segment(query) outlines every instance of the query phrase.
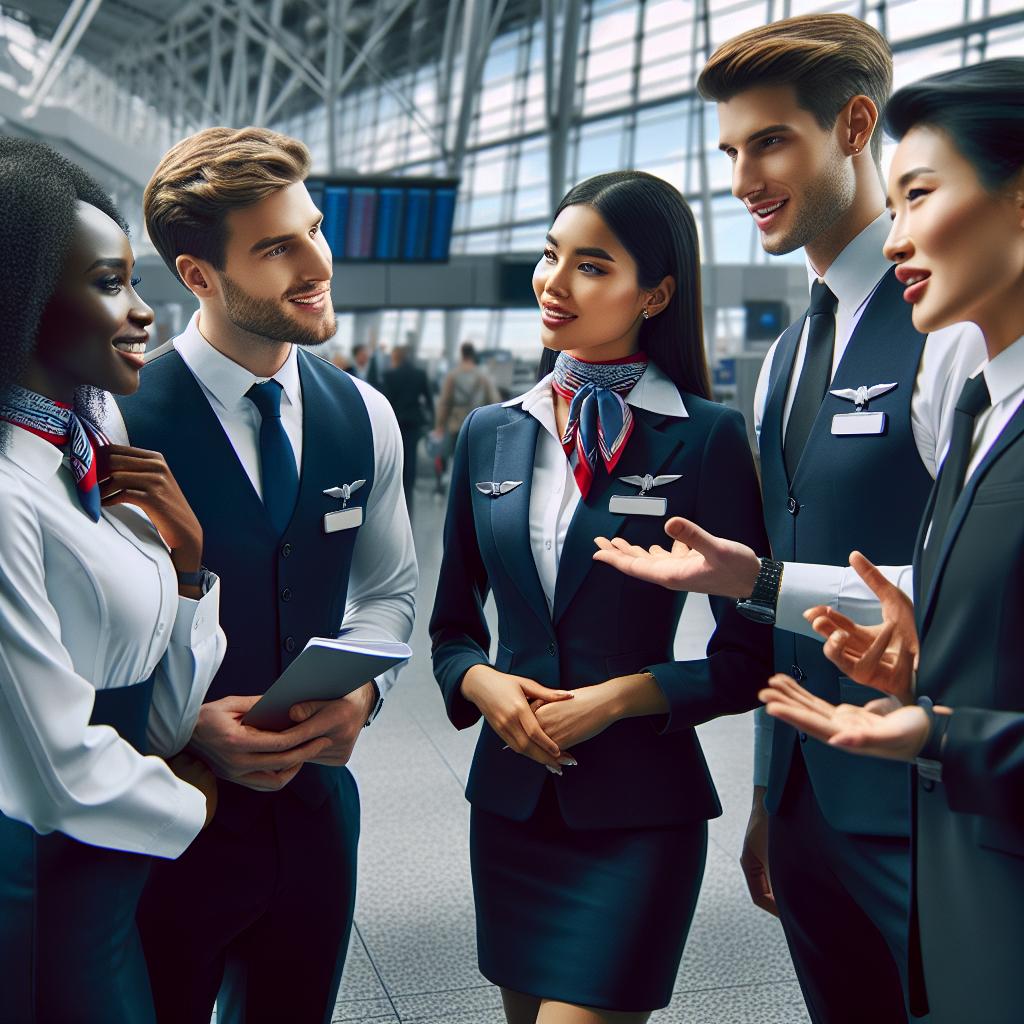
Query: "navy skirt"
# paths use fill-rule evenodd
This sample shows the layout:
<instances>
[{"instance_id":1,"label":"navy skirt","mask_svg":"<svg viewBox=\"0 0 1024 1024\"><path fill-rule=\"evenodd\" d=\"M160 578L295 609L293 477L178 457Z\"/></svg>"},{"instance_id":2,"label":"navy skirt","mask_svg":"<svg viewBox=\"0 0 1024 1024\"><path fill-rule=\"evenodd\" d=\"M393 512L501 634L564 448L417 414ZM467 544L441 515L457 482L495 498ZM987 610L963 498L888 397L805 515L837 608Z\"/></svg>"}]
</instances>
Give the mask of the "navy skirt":
<instances>
[{"instance_id":1,"label":"navy skirt","mask_svg":"<svg viewBox=\"0 0 1024 1024\"><path fill-rule=\"evenodd\" d=\"M644 1012L661 1008L669 1004L702 880L707 848L707 823L703 821L669 828L576 830L564 824L553 788L557 780L548 780L534 816L522 823L473 808L471 816L471 851L480 971L494 984L528 995L621 1012Z\"/></svg>"},{"instance_id":2,"label":"navy skirt","mask_svg":"<svg viewBox=\"0 0 1024 1024\"><path fill-rule=\"evenodd\" d=\"M136 908L152 862L147 856L84 844L58 832L40 835L27 825L0 815L0 1005L0 1021L11 1024L150 1024L155 1021L147 971L135 920ZM143 746L153 680L120 689L98 691L91 724L110 724L137 747Z\"/></svg>"}]
</instances>

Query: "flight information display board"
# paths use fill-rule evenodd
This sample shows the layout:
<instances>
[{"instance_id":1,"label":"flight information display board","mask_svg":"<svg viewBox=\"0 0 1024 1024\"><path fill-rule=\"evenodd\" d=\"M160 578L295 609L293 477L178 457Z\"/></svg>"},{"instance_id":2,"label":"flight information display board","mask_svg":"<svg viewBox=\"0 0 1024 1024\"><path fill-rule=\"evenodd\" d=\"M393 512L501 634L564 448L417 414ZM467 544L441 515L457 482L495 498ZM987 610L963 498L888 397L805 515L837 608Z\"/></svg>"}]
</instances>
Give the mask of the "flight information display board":
<instances>
[{"instance_id":1,"label":"flight information display board","mask_svg":"<svg viewBox=\"0 0 1024 1024\"><path fill-rule=\"evenodd\" d=\"M330 178L309 178L306 183L313 201L324 215L323 231L336 262L444 262L448 260L459 179L411 178Z\"/></svg>"}]
</instances>

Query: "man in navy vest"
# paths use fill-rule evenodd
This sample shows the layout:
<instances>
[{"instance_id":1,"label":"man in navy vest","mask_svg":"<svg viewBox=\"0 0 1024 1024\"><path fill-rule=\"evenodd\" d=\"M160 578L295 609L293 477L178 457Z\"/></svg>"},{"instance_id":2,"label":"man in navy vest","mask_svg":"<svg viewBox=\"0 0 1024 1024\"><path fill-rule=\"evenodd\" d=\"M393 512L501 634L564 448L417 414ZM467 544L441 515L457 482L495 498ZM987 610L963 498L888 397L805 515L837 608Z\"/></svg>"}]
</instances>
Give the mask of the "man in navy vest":
<instances>
[{"instance_id":1,"label":"man in navy vest","mask_svg":"<svg viewBox=\"0 0 1024 1024\"><path fill-rule=\"evenodd\" d=\"M334 333L331 254L320 230L321 217L304 185L310 158L304 144L264 129L210 128L179 143L163 159L146 189L144 207L149 235L167 263L201 306L183 333L149 359L140 391L119 406L131 443L163 452L204 527L204 559L223 579L222 619L229 649L200 714L190 746L222 779L217 819L179 860L155 867L140 906L139 920L160 1022L208 1024L218 991L220 1021L329 1022L335 1001L352 923L359 816L358 790L346 764L362 728L375 716L394 672L370 681L343 699L293 706L293 727L276 734L242 725L240 719L313 636L334 636L342 627L359 637L406 641L411 633L417 573L402 488L401 436L384 396L301 347L321 343Z\"/></svg>"},{"instance_id":2,"label":"man in navy vest","mask_svg":"<svg viewBox=\"0 0 1024 1024\"><path fill-rule=\"evenodd\" d=\"M594 556L634 575L677 589L735 597L748 616L775 624L776 666L830 702L864 704L879 693L839 676L801 612L814 605L831 605L858 621L879 621L876 599L845 563L857 547L906 585L915 537L964 381L985 356L980 333L965 324L926 336L915 331L898 282L881 251L890 228L879 167L881 140L876 118L891 89L891 52L879 33L851 16L827 14L788 19L735 37L716 50L697 81L703 97L718 102L721 148L733 163L732 189L754 218L766 253L781 254L804 248L812 300L808 312L783 332L765 360L754 398L766 521L775 560L759 560L750 548L710 536L686 520L670 520L673 551L630 549L612 542ZM780 916L813 1022L907 1022L907 959L910 877L909 770L893 762L865 759L852 768L838 751L760 715L755 736L755 796L741 860L754 903Z\"/></svg>"}]
</instances>

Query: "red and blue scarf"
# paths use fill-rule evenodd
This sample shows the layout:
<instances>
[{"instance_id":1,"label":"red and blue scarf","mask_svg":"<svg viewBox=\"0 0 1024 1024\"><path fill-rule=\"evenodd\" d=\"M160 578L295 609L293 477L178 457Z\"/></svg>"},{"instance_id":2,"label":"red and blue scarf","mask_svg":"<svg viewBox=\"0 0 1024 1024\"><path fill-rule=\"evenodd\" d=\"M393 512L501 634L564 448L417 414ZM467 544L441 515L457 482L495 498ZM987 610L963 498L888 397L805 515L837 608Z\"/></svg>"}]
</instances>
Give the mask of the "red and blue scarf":
<instances>
[{"instance_id":1,"label":"red and blue scarf","mask_svg":"<svg viewBox=\"0 0 1024 1024\"><path fill-rule=\"evenodd\" d=\"M647 357L642 352L609 362L586 362L563 352L557 356L552 386L556 393L570 403L567 426L561 442L571 464L581 495L586 498L596 472L599 452L608 474L612 472L620 459L634 427L634 416L624 399L636 384L647 368Z\"/></svg>"},{"instance_id":2,"label":"red and blue scarf","mask_svg":"<svg viewBox=\"0 0 1024 1024\"><path fill-rule=\"evenodd\" d=\"M79 500L86 513L95 521L100 521L101 502L97 477L95 446L109 444L108 440L98 428L77 416L71 406L58 402L19 386L14 386L0 405L0 419L33 433L60 448L66 448L69 464L76 482Z\"/></svg>"}]
</instances>

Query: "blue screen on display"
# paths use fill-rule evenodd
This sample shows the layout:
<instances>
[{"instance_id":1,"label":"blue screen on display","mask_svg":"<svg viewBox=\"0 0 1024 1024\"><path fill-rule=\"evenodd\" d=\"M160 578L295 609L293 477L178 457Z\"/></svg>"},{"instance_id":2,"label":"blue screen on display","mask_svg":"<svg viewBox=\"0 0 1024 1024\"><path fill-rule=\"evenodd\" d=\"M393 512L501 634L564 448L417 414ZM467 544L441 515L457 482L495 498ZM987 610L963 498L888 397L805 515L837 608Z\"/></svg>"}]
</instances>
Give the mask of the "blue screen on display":
<instances>
[{"instance_id":1,"label":"blue screen on display","mask_svg":"<svg viewBox=\"0 0 1024 1024\"><path fill-rule=\"evenodd\" d=\"M311 197L324 216L322 229L335 261L428 262L448 261L458 182L452 179L397 178L389 179L355 178L310 179L307 184Z\"/></svg>"}]
</instances>

